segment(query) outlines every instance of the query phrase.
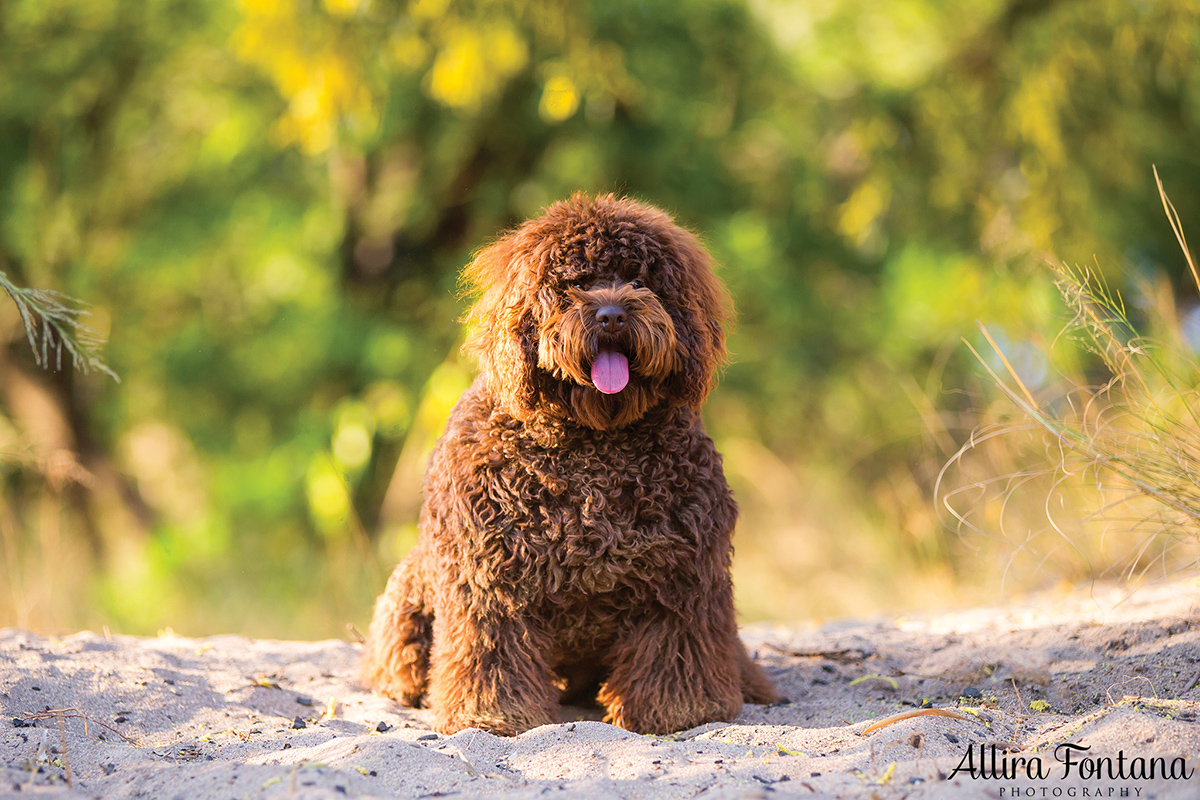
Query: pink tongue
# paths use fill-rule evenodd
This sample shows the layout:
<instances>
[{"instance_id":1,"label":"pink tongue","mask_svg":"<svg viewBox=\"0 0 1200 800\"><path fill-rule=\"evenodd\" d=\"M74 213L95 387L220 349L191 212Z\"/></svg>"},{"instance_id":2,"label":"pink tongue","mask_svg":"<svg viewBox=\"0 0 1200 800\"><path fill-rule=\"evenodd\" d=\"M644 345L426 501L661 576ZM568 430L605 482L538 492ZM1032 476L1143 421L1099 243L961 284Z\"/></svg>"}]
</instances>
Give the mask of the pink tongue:
<instances>
[{"instance_id":1,"label":"pink tongue","mask_svg":"<svg viewBox=\"0 0 1200 800\"><path fill-rule=\"evenodd\" d=\"M613 394L621 392L626 386L629 380L628 361L625 355L617 352L609 351L599 351L594 359L591 372L591 378L596 388L602 393Z\"/></svg>"}]
</instances>

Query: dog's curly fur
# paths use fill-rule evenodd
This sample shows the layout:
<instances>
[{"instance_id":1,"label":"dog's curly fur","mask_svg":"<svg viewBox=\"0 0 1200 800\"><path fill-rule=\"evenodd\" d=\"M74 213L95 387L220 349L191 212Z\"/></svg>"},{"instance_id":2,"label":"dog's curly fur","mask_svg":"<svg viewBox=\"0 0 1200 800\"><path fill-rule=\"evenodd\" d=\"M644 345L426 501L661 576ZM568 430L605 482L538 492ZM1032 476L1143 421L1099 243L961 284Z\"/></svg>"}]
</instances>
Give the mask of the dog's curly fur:
<instances>
[{"instance_id":1,"label":"dog's curly fur","mask_svg":"<svg viewBox=\"0 0 1200 800\"><path fill-rule=\"evenodd\" d=\"M466 319L472 330L467 348L477 355L482 374L458 402L428 467L418 544L394 572L377 602L364 653L362 681L409 706L427 700L443 733L472 726L508 735L556 720L559 699L598 686L607 721L641 733L664 733L737 716L744 700L760 703L777 701L775 690L737 638L730 574L731 541L737 510L713 444L703 430L699 410L726 352L722 324L729 314L728 298L699 242L659 210L625 199L576 195L483 250L465 274L480 296ZM601 349L626 355L628 383L616 394L598 392L589 370ZM603 316L615 307L625 320Z\"/></svg>"}]
</instances>

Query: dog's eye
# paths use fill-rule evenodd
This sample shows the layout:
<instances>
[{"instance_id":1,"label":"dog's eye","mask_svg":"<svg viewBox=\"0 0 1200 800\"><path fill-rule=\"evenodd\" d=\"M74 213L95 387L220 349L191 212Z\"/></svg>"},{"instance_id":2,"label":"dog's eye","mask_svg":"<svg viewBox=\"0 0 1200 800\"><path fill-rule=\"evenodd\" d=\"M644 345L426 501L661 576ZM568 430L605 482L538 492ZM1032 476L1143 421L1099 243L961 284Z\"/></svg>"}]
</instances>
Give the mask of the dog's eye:
<instances>
[{"instance_id":1,"label":"dog's eye","mask_svg":"<svg viewBox=\"0 0 1200 800\"><path fill-rule=\"evenodd\" d=\"M575 282L571 285L576 289L582 291L584 287L582 283L580 282Z\"/></svg>"},{"instance_id":2,"label":"dog's eye","mask_svg":"<svg viewBox=\"0 0 1200 800\"><path fill-rule=\"evenodd\" d=\"M643 281L635 279L630 284L632 288L637 289L643 288L645 284Z\"/></svg>"}]
</instances>

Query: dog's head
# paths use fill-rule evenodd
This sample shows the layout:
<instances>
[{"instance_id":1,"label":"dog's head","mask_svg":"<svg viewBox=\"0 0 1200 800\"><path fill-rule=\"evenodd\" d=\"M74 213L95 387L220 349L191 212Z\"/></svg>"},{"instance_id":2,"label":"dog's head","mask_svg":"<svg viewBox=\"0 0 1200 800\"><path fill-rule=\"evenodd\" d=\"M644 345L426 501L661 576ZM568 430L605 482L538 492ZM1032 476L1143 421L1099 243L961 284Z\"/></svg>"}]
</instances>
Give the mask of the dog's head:
<instances>
[{"instance_id":1,"label":"dog's head","mask_svg":"<svg viewBox=\"0 0 1200 800\"><path fill-rule=\"evenodd\" d=\"M698 406L707 395L726 351L722 323L729 315L729 298L712 270L708 254L693 235L679 227L663 211L610 195L592 199L580 194L550 206L542 217L528 222L481 252L464 274L479 298L466 317L472 331L466 347L476 355L489 385L510 413L523 420L537 413L570 418L583 425L600 430L628 425L659 404Z\"/></svg>"}]
</instances>

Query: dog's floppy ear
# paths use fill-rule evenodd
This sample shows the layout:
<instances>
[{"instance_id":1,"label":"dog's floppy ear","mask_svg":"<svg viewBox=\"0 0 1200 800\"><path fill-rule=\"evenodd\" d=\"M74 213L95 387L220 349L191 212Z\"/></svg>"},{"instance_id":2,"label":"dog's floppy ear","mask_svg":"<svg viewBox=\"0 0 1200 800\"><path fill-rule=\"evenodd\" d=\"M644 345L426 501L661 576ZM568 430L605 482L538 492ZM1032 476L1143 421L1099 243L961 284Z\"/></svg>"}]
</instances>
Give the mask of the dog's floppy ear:
<instances>
[{"instance_id":1,"label":"dog's floppy ear","mask_svg":"<svg viewBox=\"0 0 1200 800\"><path fill-rule=\"evenodd\" d=\"M479 297L463 319L470 331L463 350L477 358L480 368L492 391L514 416L525 417L532 409L535 401L534 372L537 360L534 332L535 322L528 307L528 300L534 293L523 284L528 281L528 265L521 261L529 255L516 245L517 233L512 233L479 252L463 272L463 282L468 290Z\"/></svg>"},{"instance_id":2,"label":"dog's floppy ear","mask_svg":"<svg viewBox=\"0 0 1200 800\"><path fill-rule=\"evenodd\" d=\"M723 324L733 317L732 303L727 291L715 274L711 257L694 234L674 224L670 224L660 235L668 245L667 257L671 263L663 272L663 281L678 300L681 318L676 323L682 365L670 380L670 388L681 401L694 405L701 404L712 388L716 372L725 364L726 346Z\"/></svg>"}]
</instances>

